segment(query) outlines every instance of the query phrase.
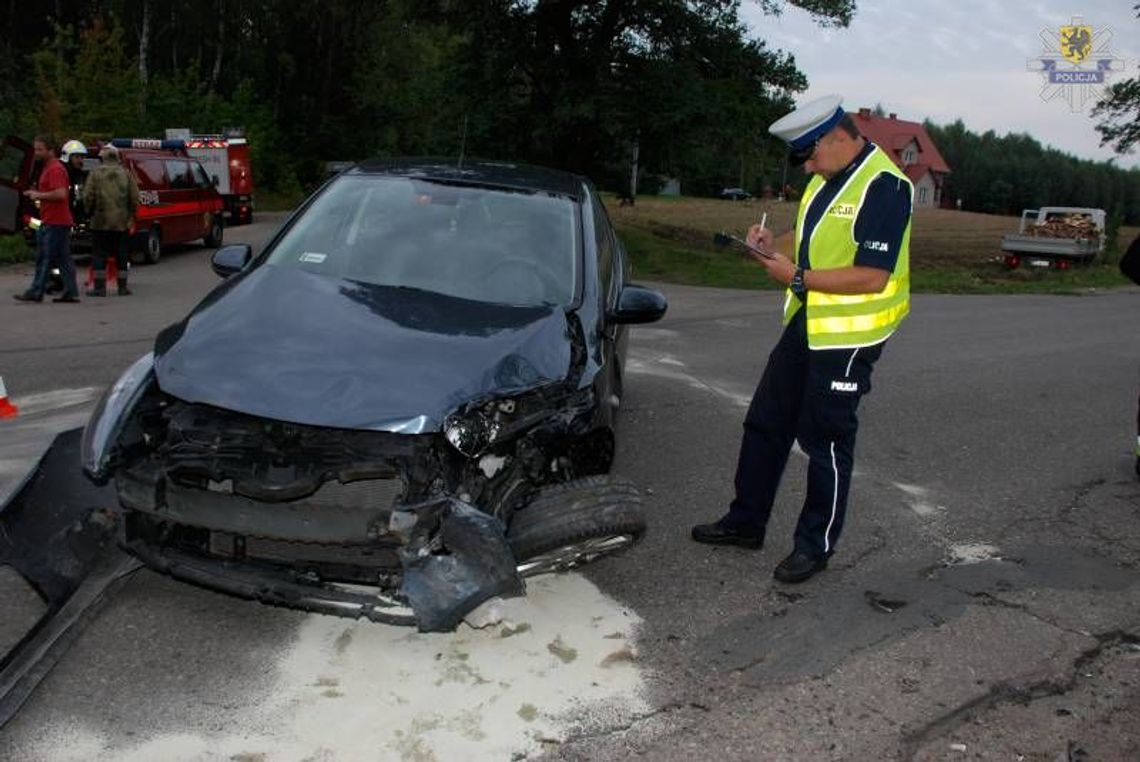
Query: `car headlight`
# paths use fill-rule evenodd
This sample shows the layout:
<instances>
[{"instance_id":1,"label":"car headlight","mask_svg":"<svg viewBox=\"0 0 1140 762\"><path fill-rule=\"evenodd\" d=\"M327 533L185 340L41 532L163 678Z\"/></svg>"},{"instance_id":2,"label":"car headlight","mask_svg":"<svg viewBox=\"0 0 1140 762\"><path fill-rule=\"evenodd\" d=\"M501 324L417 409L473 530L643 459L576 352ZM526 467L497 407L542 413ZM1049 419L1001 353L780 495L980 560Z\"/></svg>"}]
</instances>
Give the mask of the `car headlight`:
<instances>
[{"instance_id":1,"label":"car headlight","mask_svg":"<svg viewBox=\"0 0 1140 762\"><path fill-rule=\"evenodd\" d=\"M560 382L516 396L468 403L445 419L443 429L446 438L457 451L471 458L477 457L497 443L505 441L522 433L556 421L565 427L572 427L579 416L588 415L594 405L593 388L572 389Z\"/></svg>"},{"instance_id":2,"label":"car headlight","mask_svg":"<svg viewBox=\"0 0 1140 762\"><path fill-rule=\"evenodd\" d=\"M81 460L84 472L95 482L101 484L106 482L109 476L108 467L112 448L120 433L126 419L153 379L154 356L152 351L135 361L107 391L99 401L84 430L82 439Z\"/></svg>"},{"instance_id":3,"label":"car headlight","mask_svg":"<svg viewBox=\"0 0 1140 762\"><path fill-rule=\"evenodd\" d=\"M498 407L508 407L513 411L514 402L510 400L504 400L498 403L492 402L480 407L471 407L464 412L451 415L445 420L444 431L445 436L455 449L469 457L475 457L479 455L498 440L503 431L502 423L495 414Z\"/></svg>"}]
</instances>

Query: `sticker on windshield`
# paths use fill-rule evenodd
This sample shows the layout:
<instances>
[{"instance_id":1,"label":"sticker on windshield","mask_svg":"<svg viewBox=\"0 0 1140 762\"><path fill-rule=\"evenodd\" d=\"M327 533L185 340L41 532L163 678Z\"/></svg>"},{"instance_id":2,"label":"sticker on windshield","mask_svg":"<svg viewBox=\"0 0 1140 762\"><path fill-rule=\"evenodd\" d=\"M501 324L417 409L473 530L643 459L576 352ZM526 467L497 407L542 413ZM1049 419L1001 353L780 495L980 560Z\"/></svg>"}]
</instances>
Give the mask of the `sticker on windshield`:
<instances>
[{"instance_id":1,"label":"sticker on windshield","mask_svg":"<svg viewBox=\"0 0 1140 762\"><path fill-rule=\"evenodd\" d=\"M300 261L304 263L314 263L319 264L324 262L327 257L327 255L323 253L305 252L300 257Z\"/></svg>"}]
</instances>

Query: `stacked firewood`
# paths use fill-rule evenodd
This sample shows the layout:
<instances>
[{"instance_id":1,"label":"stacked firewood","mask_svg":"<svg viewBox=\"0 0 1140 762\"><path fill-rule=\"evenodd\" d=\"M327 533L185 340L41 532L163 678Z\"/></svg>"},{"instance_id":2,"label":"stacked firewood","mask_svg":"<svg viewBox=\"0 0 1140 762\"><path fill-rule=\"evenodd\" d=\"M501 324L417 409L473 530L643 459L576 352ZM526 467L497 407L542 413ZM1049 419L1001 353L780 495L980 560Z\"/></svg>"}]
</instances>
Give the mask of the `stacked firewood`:
<instances>
[{"instance_id":1,"label":"stacked firewood","mask_svg":"<svg viewBox=\"0 0 1140 762\"><path fill-rule=\"evenodd\" d=\"M1098 238L1100 232L1092 219L1085 215L1077 214L1071 214L1050 219L1044 223L1028 226L1027 232L1033 236L1071 239L1080 240L1092 240Z\"/></svg>"}]
</instances>

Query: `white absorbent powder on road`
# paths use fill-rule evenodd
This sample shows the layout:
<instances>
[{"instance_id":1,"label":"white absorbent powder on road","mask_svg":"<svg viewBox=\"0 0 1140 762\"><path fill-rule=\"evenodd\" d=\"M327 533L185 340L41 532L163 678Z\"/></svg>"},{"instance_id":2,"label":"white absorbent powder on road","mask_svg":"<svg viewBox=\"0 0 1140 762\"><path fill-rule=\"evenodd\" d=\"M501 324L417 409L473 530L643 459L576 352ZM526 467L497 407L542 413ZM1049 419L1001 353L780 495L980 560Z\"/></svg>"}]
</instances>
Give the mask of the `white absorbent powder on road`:
<instances>
[{"instance_id":1,"label":"white absorbent powder on road","mask_svg":"<svg viewBox=\"0 0 1140 762\"><path fill-rule=\"evenodd\" d=\"M209 727L182 728L178 733L148 735L147 727L122 727L122 736L101 738L80 727L57 727L39 735L28 759L62 762L81 759L126 762L233 760L244 762L299 762L303 760L399 760L508 759L536 755L566 740L567 734L619 726L648 711L635 641L640 619L578 574L530 578L527 597L503 601L504 621L479 630L463 625L453 634L423 634L410 629L318 615L305 618L294 643L276 666L277 682L266 695L250 696L247 706L210 717Z\"/></svg>"}]
</instances>

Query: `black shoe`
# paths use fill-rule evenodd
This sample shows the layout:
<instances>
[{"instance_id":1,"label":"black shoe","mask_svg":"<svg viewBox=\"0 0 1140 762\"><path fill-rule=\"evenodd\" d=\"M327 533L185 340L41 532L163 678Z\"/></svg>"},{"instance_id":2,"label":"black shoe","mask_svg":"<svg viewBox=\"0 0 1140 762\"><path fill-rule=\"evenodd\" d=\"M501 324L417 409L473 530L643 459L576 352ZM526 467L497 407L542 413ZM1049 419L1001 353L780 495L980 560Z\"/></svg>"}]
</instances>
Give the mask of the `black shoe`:
<instances>
[{"instance_id":1,"label":"black shoe","mask_svg":"<svg viewBox=\"0 0 1140 762\"><path fill-rule=\"evenodd\" d=\"M788 556L778 564L774 571L774 578L780 582L791 584L804 582L818 572L826 568L828 561L827 557L815 557L798 550Z\"/></svg>"},{"instance_id":2,"label":"black shoe","mask_svg":"<svg viewBox=\"0 0 1140 762\"><path fill-rule=\"evenodd\" d=\"M26 302L34 302L38 303L43 301L43 296L35 294L31 292L25 292L20 294L14 294L13 298L19 301Z\"/></svg>"},{"instance_id":3,"label":"black shoe","mask_svg":"<svg viewBox=\"0 0 1140 762\"><path fill-rule=\"evenodd\" d=\"M691 531L692 539L701 543L719 545L732 545L752 549L759 549L763 543L763 535L746 533L727 526L720 521L714 523L695 525Z\"/></svg>"},{"instance_id":4,"label":"black shoe","mask_svg":"<svg viewBox=\"0 0 1140 762\"><path fill-rule=\"evenodd\" d=\"M80 301L77 295L65 295L51 299L55 303L79 303Z\"/></svg>"}]
</instances>

